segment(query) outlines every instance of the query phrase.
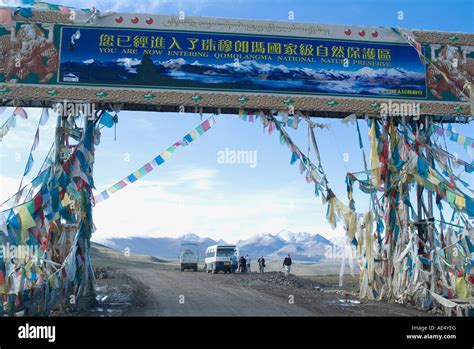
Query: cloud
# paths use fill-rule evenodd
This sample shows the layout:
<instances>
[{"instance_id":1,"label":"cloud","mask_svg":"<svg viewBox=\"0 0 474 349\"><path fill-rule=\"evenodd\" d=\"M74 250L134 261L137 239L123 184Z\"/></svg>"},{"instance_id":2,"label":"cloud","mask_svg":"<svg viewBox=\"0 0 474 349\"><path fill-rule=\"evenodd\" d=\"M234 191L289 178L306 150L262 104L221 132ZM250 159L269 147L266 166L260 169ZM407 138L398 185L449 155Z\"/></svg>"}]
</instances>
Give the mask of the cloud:
<instances>
[{"instance_id":1,"label":"cloud","mask_svg":"<svg viewBox=\"0 0 474 349\"><path fill-rule=\"evenodd\" d=\"M215 180L219 172L218 170L209 168L193 168L182 173L177 176L176 184L180 185L184 183L191 183L194 189L201 191L208 191L214 188Z\"/></svg>"},{"instance_id":2,"label":"cloud","mask_svg":"<svg viewBox=\"0 0 474 349\"><path fill-rule=\"evenodd\" d=\"M218 169L214 169L196 165L196 166L189 165L185 166L176 166L174 170L171 170L165 179L159 181L159 186L171 188L172 187L190 187L199 191L208 191L214 188L218 182L217 179L219 173Z\"/></svg>"},{"instance_id":3,"label":"cloud","mask_svg":"<svg viewBox=\"0 0 474 349\"><path fill-rule=\"evenodd\" d=\"M0 175L20 178L15 186L17 188L26 165L28 158L34 139L35 134L42 112L42 108L25 108L28 115L27 119L16 118L16 124L3 139L0 143ZM50 116L46 125L40 126L39 133L39 145L33 153L34 163L33 167L23 182L24 185L34 178L44 161L52 145L54 140L56 121L56 114L50 109ZM13 113L13 108L8 108L0 117L0 124Z\"/></svg>"},{"instance_id":4,"label":"cloud","mask_svg":"<svg viewBox=\"0 0 474 349\"><path fill-rule=\"evenodd\" d=\"M215 179L219 171L215 169L202 167L196 168L193 167L189 168L183 168L175 170L175 173L177 176L179 184L185 181L199 180L204 179L210 180Z\"/></svg>"},{"instance_id":5,"label":"cloud","mask_svg":"<svg viewBox=\"0 0 474 349\"><path fill-rule=\"evenodd\" d=\"M148 131L153 131L156 136L155 124L151 122L152 121L148 118L144 118L138 117L133 120L135 129L136 128L141 129Z\"/></svg>"},{"instance_id":6,"label":"cloud","mask_svg":"<svg viewBox=\"0 0 474 349\"><path fill-rule=\"evenodd\" d=\"M335 229L332 229L326 221L327 220L323 220L317 224L313 225L304 225L294 226L290 223L288 230L292 231L309 232L314 233L318 233L329 239L336 238L345 237L345 230L340 222Z\"/></svg>"},{"instance_id":7,"label":"cloud","mask_svg":"<svg viewBox=\"0 0 474 349\"><path fill-rule=\"evenodd\" d=\"M118 192L99 204L94 209L94 217L97 230L92 239L99 241L114 237L145 236L161 237L166 236L176 237L188 233L192 233L233 242L264 232L276 233L283 229L291 229L297 231L319 232L316 226L310 226L314 222L323 225L324 215L315 213L321 210L319 202L312 197L312 193L304 193L290 185L283 187L264 187L248 191L236 191L219 177L219 172L211 168L182 166L168 173L162 180L140 180Z\"/></svg>"},{"instance_id":8,"label":"cloud","mask_svg":"<svg viewBox=\"0 0 474 349\"><path fill-rule=\"evenodd\" d=\"M284 229L284 227L288 227L289 223L289 218L285 215L281 216L276 216L266 220L256 226L258 233L268 232L273 233L280 231Z\"/></svg>"},{"instance_id":9,"label":"cloud","mask_svg":"<svg viewBox=\"0 0 474 349\"><path fill-rule=\"evenodd\" d=\"M22 5L20 0L3 0L2 3L3 6L20 6Z\"/></svg>"},{"instance_id":10,"label":"cloud","mask_svg":"<svg viewBox=\"0 0 474 349\"><path fill-rule=\"evenodd\" d=\"M8 150L13 150L19 152L26 152L28 153L31 148L34 139L34 135L42 113L42 108L24 108L28 115L27 120L16 116L16 123L14 128L10 130L8 134L3 139L1 143L2 148ZM40 127L40 143L36 151L48 151L54 139L54 133L56 125L56 115L51 109L49 110L50 116L46 125ZM2 120L8 118L13 112L13 108L8 108L2 115Z\"/></svg>"},{"instance_id":11,"label":"cloud","mask_svg":"<svg viewBox=\"0 0 474 349\"><path fill-rule=\"evenodd\" d=\"M194 187L197 189L202 191L207 190L211 190L212 188L212 182L208 180L200 179L202 180L198 180L194 183Z\"/></svg>"},{"instance_id":12,"label":"cloud","mask_svg":"<svg viewBox=\"0 0 474 349\"><path fill-rule=\"evenodd\" d=\"M145 236L171 236L175 237L188 233L192 233L233 242L264 232L276 233L281 230L304 231L312 233L323 232L324 227L331 232L324 218L324 211L319 199L314 198L312 186L306 186L302 177L284 181L278 185L251 185L247 191L243 186L240 178L225 176L226 170L222 167L218 168L201 166L199 162L176 166L160 173L158 181L150 175L120 191L94 208L94 220L97 230L92 239L98 241L114 237ZM29 116L28 120L18 120L17 127L5 139L0 152L2 165L2 177L0 183L2 188L8 188L10 192L0 193L0 197L5 199L16 191L19 181L15 176L23 170L41 112L41 109L28 109ZM41 128L40 144L51 144L54 137L55 118L53 112L47 125ZM22 154L22 162L15 167L11 163L11 159L17 151ZM38 149L35 155L35 165L40 166L42 157ZM98 192L112 184L119 178L113 178L114 182L103 187L98 185ZM19 137L11 142L9 136ZM124 156L117 151L117 156Z\"/></svg>"},{"instance_id":13,"label":"cloud","mask_svg":"<svg viewBox=\"0 0 474 349\"><path fill-rule=\"evenodd\" d=\"M17 192L18 186L20 182L20 178L16 178L2 175L0 175L0 205L4 202Z\"/></svg>"}]
</instances>

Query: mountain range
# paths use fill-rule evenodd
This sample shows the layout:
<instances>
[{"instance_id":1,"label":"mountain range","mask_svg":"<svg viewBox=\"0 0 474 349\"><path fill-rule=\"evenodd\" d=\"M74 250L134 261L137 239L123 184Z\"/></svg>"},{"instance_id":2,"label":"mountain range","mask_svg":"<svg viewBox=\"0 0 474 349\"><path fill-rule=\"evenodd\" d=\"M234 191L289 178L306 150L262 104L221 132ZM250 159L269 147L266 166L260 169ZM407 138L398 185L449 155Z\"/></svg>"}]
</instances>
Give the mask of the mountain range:
<instances>
[{"instance_id":1,"label":"mountain range","mask_svg":"<svg viewBox=\"0 0 474 349\"><path fill-rule=\"evenodd\" d=\"M333 245L333 242L318 234L312 234L305 232L292 232L285 230L275 234L267 233L259 234L237 242L241 254L246 255L250 255L255 260L261 255L269 259L283 259L289 252L294 260L313 262L318 262L323 260L327 249ZM207 247L216 244L227 244L222 240L215 240L207 237L203 238L195 234L190 233L177 238L165 237L144 237L114 238L104 241L103 244L114 249L119 250L129 249L131 254L148 255L165 259L178 259L181 242L193 242L197 244L200 257L203 257Z\"/></svg>"},{"instance_id":2,"label":"mountain range","mask_svg":"<svg viewBox=\"0 0 474 349\"><path fill-rule=\"evenodd\" d=\"M163 60L152 60L150 56L145 56L141 59L123 57L110 61L102 61L91 58L80 62L66 61L61 63L62 76L71 74L77 77L77 82L84 83L95 83L106 82L110 84L121 84L186 87L211 87L215 88L257 90L266 89L278 91L303 91L321 93L328 93L386 95L388 90L395 88L425 91L425 76L423 72L408 70L400 67L382 68L375 68L366 66L356 70L342 69L319 68L315 65L303 67L293 67L278 63L271 64L249 59L240 61L238 65L233 62L220 64L204 62L198 60L188 61L182 58Z\"/></svg>"},{"instance_id":3,"label":"mountain range","mask_svg":"<svg viewBox=\"0 0 474 349\"><path fill-rule=\"evenodd\" d=\"M252 257L257 257L261 255L267 258L274 259L283 259L287 254L291 254L292 258L296 260L316 262L323 260L328 247L334 245L331 241L319 234L312 234L305 232L300 232L296 233L284 230L276 234L265 233L254 236L246 240L242 240L237 243L242 254L248 254Z\"/></svg>"}]
</instances>

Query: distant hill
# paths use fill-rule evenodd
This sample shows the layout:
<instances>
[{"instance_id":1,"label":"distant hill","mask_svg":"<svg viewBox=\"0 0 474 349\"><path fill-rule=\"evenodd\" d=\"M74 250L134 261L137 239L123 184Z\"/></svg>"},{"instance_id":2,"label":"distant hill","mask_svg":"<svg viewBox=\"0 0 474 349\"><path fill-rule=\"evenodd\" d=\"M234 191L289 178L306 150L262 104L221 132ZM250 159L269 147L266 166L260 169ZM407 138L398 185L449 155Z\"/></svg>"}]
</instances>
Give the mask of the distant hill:
<instances>
[{"instance_id":1,"label":"distant hill","mask_svg":"<svg viewBox=\"0 0 474 349\"><path fill-rule=\"evenodd\" d=\"M122 251L127 248L129 249L131 254L154 256L158 258L171 259L177 259L180 251L180 246L182 242L194 242L198 244L199 255L203 257L207 247L213 245L220 243L226 243L221 240L217 241L210 238L201 238L194 234L187 234L178 238L162 237L157 238L145 237L115 238L104 241L103 244L117 250Z\"/></svg>"},{"instance_id":2,"label":"distant hill","mask_svg":"<svg viewBox=\"0 0 474 349\"><path fill-rule=\"evenodd\" d=\"M269 233L265 233L254 236L249 239L237 242L241 252L249 255L254 258L262 255L268 258L277 259L283 259L287 254L291 254L292 258L296 260L316 262L323 260L328 247L334 244L320 234L312 234L305 232L300 232L296 233L284 230L274 235Z\"/></svg>"},{"instance_id":3,"label":"distant hill","mask_svg":"<svg viewBox=\"0 0 474 349\"><path fill-rule=\"evenodd\" d=\"M248 239L236 242L241 254L248 254L255 259L262 255L269 259L281 259L289 253L291 254L293 259L301 261L316 262L324 260L327 248L333 245L334 243L319 234L312 234L305 232L300 232L296 233L284 230L276 234L264 233L253 236ZM187 234L178 238L162 237L157 238L147 237L114 238L106 240L103 244L122 252L125 248L129 249L131 254L142 255L148 255L165 259L178 259L180 246L182 242L192 242L197 243L200 257L203 257L207 247L216 244L227 244L222 240L215 240L207 237L203 238L195 234Z\"/></svg>"}]
</instances>

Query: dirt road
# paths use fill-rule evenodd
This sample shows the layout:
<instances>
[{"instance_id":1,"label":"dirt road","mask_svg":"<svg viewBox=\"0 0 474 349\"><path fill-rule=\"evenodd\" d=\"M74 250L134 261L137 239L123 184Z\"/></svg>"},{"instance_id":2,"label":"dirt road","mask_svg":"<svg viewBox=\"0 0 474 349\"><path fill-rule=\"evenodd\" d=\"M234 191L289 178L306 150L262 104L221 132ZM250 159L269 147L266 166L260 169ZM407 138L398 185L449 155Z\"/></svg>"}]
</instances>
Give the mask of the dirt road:
<instances>
[{"instance_id":1,"label":"dirt road","mask_svg":"<svg viewBox=\"0 0 474 349\"><path fill-rule=\"evenodd\" d=\"M366 302L357 300L358 281L347 274L344 288L338 288L338 277L334 275L316 275L301 277L292 275L288 278L277 271L262 274L209 274L202 272L181 272L176 262L168 262L151 257L141 256L130 256L124 259L123 254L100 245L94 245L92 251L94 266L111 269L111 277L97 279L96 289L100 303L89 315L94 316L120 316L124 315L145 316L428 316L426 312L407 306L384 302Z\"/></svg>"},{"instance_id":2,"label":"dirt road","mask_svg":"<svg viewBox=\"0 0 474 349\"><path fill-rule=\"evenodd\" d=\"M280 298L266 294L251 288L236 284L230 285L225 278L230 278L230 275L218 274L213 275L202 272L181 272L176 268L166 266L155 269L133 269L128 271L139 281L145 284L149 287L147 306L142 308L133 308L128 315L147 316L247 316L253 315L262 316L313 316L312 312L297 304L290 304Z\"/></svg>"},{"instance_id":3,"label":"dirt road","mask_svg":"<svg viewBox=\"0 0 474 349\"><path fill-rule=\"evenodd\" d=\"M385 302L363 302L359 303L355 295L341 290L335 292L329 291L318 291L315 287L318 283L317 278L313 280L293 276L288 279L281 273L268 273L263 276L255 273L251 274L209 274L202 272L180 272L177 266L172 264L160 264L144 268L126 270L128 274L134 277L138 284L146 285L146 300L141 300L147 305L133 306L125 315L148 316L427 316L425 312L413 308Z\"/></svg>"}]
</instances>

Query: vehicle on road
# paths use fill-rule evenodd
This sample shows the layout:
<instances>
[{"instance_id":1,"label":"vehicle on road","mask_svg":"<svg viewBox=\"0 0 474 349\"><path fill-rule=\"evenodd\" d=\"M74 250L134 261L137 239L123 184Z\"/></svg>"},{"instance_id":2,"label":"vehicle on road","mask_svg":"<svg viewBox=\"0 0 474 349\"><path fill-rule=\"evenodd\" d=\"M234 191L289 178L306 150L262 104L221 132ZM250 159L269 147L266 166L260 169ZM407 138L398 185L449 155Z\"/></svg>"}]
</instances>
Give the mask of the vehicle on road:
<instances>
[{"instance_id":1,"label":"vehicle on road","mask_svg":"<svg viewBox=\"0 0 474 349\"><path fill-rule=\"evenodd\" d=\"M198 245L195 243L186 242L181 244L179 260L180 260L180 265L181 271L188 269L190 269L194 271L198 271L199 256L198 253Z\"/></svg>"},{"instance_id":2,"label":"vehicle on road","mask_svg":"<svg viewBox=\"0 0 474 349\"><path fill-rule=\"evenodd\" d=\"M233 245L215 245L207 247L205 255L205 270L209 273L216 273L222 271L225 273L231 273L232 271L231 257L238 254L237 246Z\"/></svg>"}]
</instances>

